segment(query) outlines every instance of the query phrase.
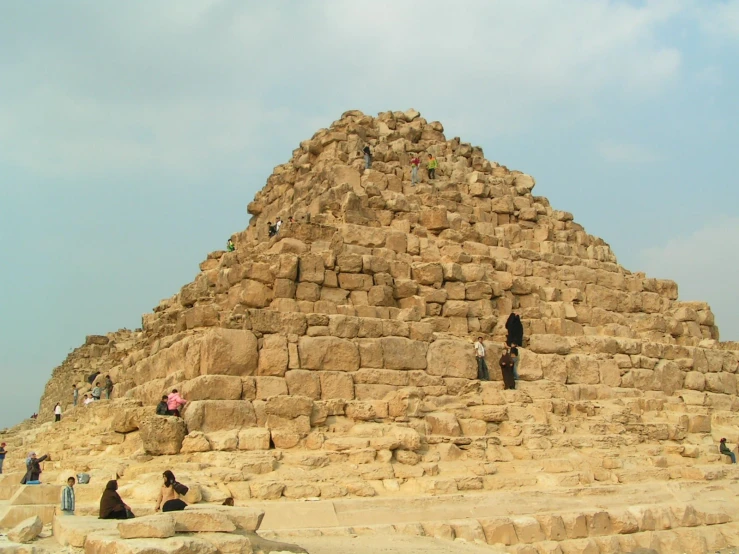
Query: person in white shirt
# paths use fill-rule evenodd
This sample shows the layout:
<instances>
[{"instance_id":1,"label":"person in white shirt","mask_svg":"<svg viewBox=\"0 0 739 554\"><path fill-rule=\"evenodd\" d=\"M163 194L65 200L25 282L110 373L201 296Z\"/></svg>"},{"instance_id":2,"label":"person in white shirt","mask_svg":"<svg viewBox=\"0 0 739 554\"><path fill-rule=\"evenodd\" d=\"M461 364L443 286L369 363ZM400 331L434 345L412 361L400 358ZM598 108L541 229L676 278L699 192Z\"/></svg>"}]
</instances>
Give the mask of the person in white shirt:
<instances>
[{"instance_id":1,"label":"person in white shirt","mask_svg":"<svg viewBox=\"0 0 739 554\"><path fill-rule=\"evenodd\" d=\"M94 401L94 399L86 394L84 398L83 405L86 406Z\"/></svg>"},{"instance_id":2,"label":"person in white shirt","mask_svg":"<svg viewBox=\"0 0 739 554\"><path fill-rule=\"evenodd\" d=\"M54 410L55 416L55 422L59 422L61 418L62 413L62 409L60 403L57 403Z\"/></svg>"},{"instance_id":3,"label":"person in white shirt","mask_svg":"<svg viewBox=\"0 0 739 554\"><path fill-rule=\"evenodd\" d=\"M282 223L281 217L277 217L275 225L276 233L279 233Z\"/></svg>"},{"instance_id":4,"label":"person in white shirt","mask_svg":"<svg viewBox=\"0 0 739 554\"><path fill-rule=\"evenodd\" d=\"M482 337L478 337L476 342L473 345L477 362L477 378L480 380L489 381L490 379L488 370L485 359L485 349Z\"/></svg>"}]
</instances>

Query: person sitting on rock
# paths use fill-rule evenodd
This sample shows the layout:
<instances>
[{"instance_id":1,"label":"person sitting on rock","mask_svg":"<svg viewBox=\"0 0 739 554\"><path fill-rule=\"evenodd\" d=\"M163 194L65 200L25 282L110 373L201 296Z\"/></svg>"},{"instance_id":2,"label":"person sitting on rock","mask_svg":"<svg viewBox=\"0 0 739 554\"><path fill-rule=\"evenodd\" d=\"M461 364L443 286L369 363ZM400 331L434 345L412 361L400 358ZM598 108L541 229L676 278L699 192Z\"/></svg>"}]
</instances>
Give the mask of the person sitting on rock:
<instances>
[{"instance_id":1,"label":"person sitting on rock","mask_svg":"<svg viewBox=\"0 0 739 554\"><path fill-rule=\"evenodd\" d=\"M93 402L94 400L91 395L85 394L83 398L83 405L86 406Z\"/></svg>"},{"instance_id":2,"label":"person sitting on rock","mask_svg":"<svg viewBox=\"0 0 739 554\"><path fill-rule=\"evenodd\" d=\"M365 169L369 169L371 168L372 160L372 154L369 146L368 145L363 148L364 159L365 163Z\"/></svg>"},{"instance_id":3,"label":"person sitting on rock","mask_svg":"<svg viewBox=\"0 0 739 554\"><path fill-rule=\"evenodd\" d=\"M504 390L511 390L515 389L515 381L513 377L513 369L514 361L506 344L504 350L499 362L501 368L504 385Z\"/></svg>"},{"instance_id":4,"label":"person sitting on rock","mask_svg":"<svg viewBox=\"0 0 739 554\"><path fill-rule=\"evenodd\" d=\"M31 452L26 462L27 469L26 473L21 481L21 484L31 485L34 484L40 484L40 475L43 471L40 464L47 460L51 460L49 456L45 455L38 459L35 452Z\"/></svg>"},{"instance_id":5,"label":"person sitting on rock","mask_svg":"<svg viewBox=\"0 0 739 554\"><path fill-rule=\"evenodd\" d=\"M92 397L94 401L99 401L101 398L102 393L102 389L100 386L99 382L96 382L94 387L92 391Z\"/></svg>"},{"instance_id":6,"label":"person sitting on rock","mask_svg":"<svg viewBox=\"0 0 739 554\"><path fill-rule=\"evenodd\" d=\"M168 412L168 395L163 395L156 409L156 414L164 416L170 415Z\"/></svg>"},{"instance_id":7,"label":"person sitting on rock","mask_svg":"<svg viewBox=\"0 0 739 554\"><path fill-rule=\"evenodd\" d=\"M128 519L134 517L128 505L123 502L117 491L118 485L117 480L110 480L106 485L105 491L103 493L100 502L99 519L113 519L117 520Z\"/></svg>"},{"instance_id":8,"label":"person sitting on rock","mask_svg":"<svg viewBox=\"0 0 739 554\"><path fill-rule=\"evenodd\" d=\"M230 506L233 507L234 505L234 501L233 497L230 497L225 499L222 505L226 506Z\"/></svg>"},{"instance_id":9,"label":"person sitting on rock","mask_svg":"<svg viewBox=\"0 0 739 554\"><path fill-rule=\"evenodd\" d=\"M735 453L730 450L726 444L726 438L720 438L720 445L719 449L721 454L729 456L731 460L732 464L736 464L736 457Z\"/></svg>"},{"instance_id":10,"label":"person sitting on rock","mask_svg":"<svg viewBox=\"0 0 739 554\"><path fill-rule=\"evenodd\" d=\"M168 415L180 416L180 408L186 404L186 400L181 397L177 389L173 389L172 393L168 395L167 399L168 409Z\"/></svg>"},{"instance_id":11,"label":"person sitting on rock","mask_svg":"<svg viewBox=\"0 0 739 554\"><path fill-rule=\"evenodd\" d=\"M163 511L161 512L182 511L188 506L180 497L175 488L177 481L172 471L166 470L163 474L164 483L160 490L160 492L155 509L156 512Z\"/></svg>"},{"instance_id":12,"label":"person sitting on rock","mask_svg":"<svg viewBox=\"0 0 739 554\"><path fill-rule=\"evenodd\" d=\"M482 337L478 337L477 341L473 345L475 352L476 359L477 363L477 376L478 380L490 381L489 374L485 359L485 348L483 342Z\"/></svg>"},{"instance_id":13,"label":"person sitting on rock","mask_svg":"<svg viewBox=\"0 0 739 554\"><path fill-rule=\"evenodd\" d=\"M235 251L235 245L232 239L230 238L229 237L227 244L227 250L228 252L232 252Z\"/></svg>"}]
</instances>

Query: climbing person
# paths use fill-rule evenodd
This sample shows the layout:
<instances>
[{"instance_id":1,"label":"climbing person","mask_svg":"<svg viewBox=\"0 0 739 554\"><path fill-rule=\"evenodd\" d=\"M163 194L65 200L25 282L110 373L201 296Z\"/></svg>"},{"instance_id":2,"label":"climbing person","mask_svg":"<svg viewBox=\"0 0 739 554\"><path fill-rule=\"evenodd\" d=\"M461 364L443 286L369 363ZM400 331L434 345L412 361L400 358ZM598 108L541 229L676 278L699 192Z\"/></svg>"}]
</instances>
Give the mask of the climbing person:
<instances>
[{"instance_id":1,"label":"climbing person","mask_svg":"<svg viewBox=\"0 0 739 554\"><path fill-rule=\"evenodd\" d=\"M411 178L412 186L418 185L418 172L421 162L419 157L416 153L410 161L411 165Z\"/></svg>"},{"instance_id":2,"label":"climbing person","mask_svg":"<svg viewBox=\"0 0 739 554\"><path fill-rule=\"evenodd\" d=\"M160 490L160 492L154 512L163 511L161 512L182 511L188 506L180 497L180 493L183 489L187 494L187 489L182 484L178 483L172 471L166 470L163 474L164 483Z\"/></svg>"},{"instance_id":3,"label":"climbing person","mask_svg":"<svg viewBox=\"0 0 739 554\"><path fill-rule=\"evenodd\" d=\"M0 444L0 474L4 473L3 472L3 466L5 458L7 453L6 448L6 443L4 442Z\"/></svg>"},{"instance_id":4,"label":"climbing person","mask_svg":"<svg viewBox=\"0 0 739 554\"><path fill-rule=\"evenodd\" d=\"M73 385L73 406L76 407L78 403L78 399L79 391L76 385L77 384Z\"/></svg>"},{"instance_id":5,"label":"climbing person","mask_svg":"<svg viewBox=\"0 0 739 554\"><path fill-rule=\"evenodd\" d=\"M115 519L117 520L134 518L134 516L129 506L124 503L117 491L118 485L117 480L112 480L107 483L100 501L99 519Z\"/></svg>"},{"instance_id":6,"label":"climbing person","mask_svg":"<svg viewBox=\"0 0 739 554\"><path fill-rule=\"evenodd\" d=\"M276 219L275 226L275 234L279 233L281 227L283 222L282 223L281 217L278 216Z\"/></svg>"},{"instance_id":7,"label":"climbing person","mask_svg":"<svg viewBox=\"0 0 739 554\"><path fill-rule=\"evenodd\" d=\"M510 353L514 363L513 368L513 377L515 381L519 380L518 367L520 359L519 352L516 344L514 343L509 345L510 347Z\"/></svg>"},{"instance_id":8,"label":"climbing person","mask_svg":"<svg viewBox=\"0 0 739 554\"><path fill-rule=\"evenodd\" d=\"M232 239L230 237L227 242L227 250L228 252L232 252L235 251L235 245Z\"/></svg>"},{"instance_id":9,"label":"climbing person","mask_svg":"<svg viewBox=\"0 0 739 554\"><path fill-rule=\"evenodd\" d=\"M435 172L438 166L438 162L433 154L429 154L429 159L427 163L427 167L428 175L429 179L431 180L435 179Z\"/></svg>"},{"instance_id":10,"label":"climbing person","mask_svg":"<svg viewBox=\"0 0 739 554\"><path fill-rule=\"evenodd\" d=\"M269 221L268 224L268 234L269 238L273 237L277 233L276 226L271 223L273 222Z\"/></svg>"},{"instance_id":11,"label":"climbing person","mask_svg":"<svg viewBox=\"0 0 739 554\"><path fill-rule=\"evenodd\" d=\"M180 408L186 404L186 400L182 398L177 389L173 389L172 393L168 395L167 399L168 411L168 415L180 416Z\"/></svg>"},{"instance_id":12,"label":"climbing person","mask_svg":"<svg viewBox=\"0 0 739 554\"><path fill-rule=\"evenodd\" d=\"M69 477L67 480L67 484L62 491L61 496L61 510L63 515L74 515L75 509L75 497L74 486L76 481L74 477Z\"/></svg>"},{"instance_id":13,"label":"climbing person","mask_svg":"<svg viewBox=\"0 0 739 554\"><path fill-rule=\"evenodd\" d=\"M522 323L519 315L512 312L506 321L507 338L506 342L510 345L523 346L523 338L524 332Z\"/></svg>"},{"instance_id":14,"label":"climbing person","mask_svg":"<svg viewBox=\"0 0 739 554\"><path fill-rule=\"evenodd\" d=\"M365 165L365 169L369 169L371 168L372 160L372 154L369 145L366 145L363 150Z\"/></svg>"},{"instance_id":15,"label":"climbing person","mask_svg":"<svg viewBox=\"0 0 739 554\"><path fill-rule=\"evenodd\" d=\"M28 459L26 461L27 471L21 481L21 484L29 485L32 484L40 484L40 475L43 471L40 464L47 460L51 460L49 456L45 455L38 459L35 452L31 452Z\"/></svg>"},{"instance_id":16,"label":"climbing person","mask_svg":"<svg viewBox=\"0 0 739 554\"><path fill-rule=\"evenodd\" d=\"M100 386L99 382L96 382L94 387L92 391L92 397L94 401L99 401L101 398L102 393L102 389Z\"/></svg>"},{"instance_id":17,"label":"climbing person","mask_svg":"<svg viewBox=\"0 0 739 554\"><path fill-rule=\"evenodd\" d=\"M720 438L720 445L719 450L721 454L729 456L731 460L732 464L736 464L736 456L734 452L730 450L726 444L726 438Z\"/></svg>"},{"instance_id":18,"label":"climbing person","mask_svg":"<svg viewBox=\"0 0 739 554\"><path fill-rule=\"evenodd\" d=\"M112 393L114 385L109 375L105 375L105 386L106 398L110 400Z\"/></svg>"},{"instance_id":19,"label":"climbing person","mask_svg":"<svg viewBox=\"0 0 739 554\"><path fill-rule=\"evenodd\" d=\"M511 390L515 389L515 381L513 377L513 360L507 345L506 345L499 361L500 366L504 383L504 390Z\"/></svg>"},{"instance_id":20,"label":"climbing person","mask_svg":"<svg viewBox=\"0 0 739 554\"><path fill-rule=\"evenodd\" d=\"M478 337L476 342L474 342L473 346L475 350L475 355L477 363L477 376L478 380L490 381L490 379L488 370L485 359L485 348L483 342L482 337Z\"/></svg>"},{"instance_id":21,"label":"climbing person","mask_svg":"<svg viewBox=\"0 0 739 554\"><path fill-rule=\"evenodd\" d=\"M55 418L55 422L59 422L61 419L62 412L62 408L60 403L57 403L54 410Z\"/></svg>"},{"instance_id":22,"label":"climbing person","mask_svg":"<svg viewBox=\"0 0 739 554\"><path fill-rule=\"evenodd\" d=\"M158 404L156 410L156 414L164 416L170 415L168 412L168 395L163 395L160 402Z\"/></svg>"}]
</instances>

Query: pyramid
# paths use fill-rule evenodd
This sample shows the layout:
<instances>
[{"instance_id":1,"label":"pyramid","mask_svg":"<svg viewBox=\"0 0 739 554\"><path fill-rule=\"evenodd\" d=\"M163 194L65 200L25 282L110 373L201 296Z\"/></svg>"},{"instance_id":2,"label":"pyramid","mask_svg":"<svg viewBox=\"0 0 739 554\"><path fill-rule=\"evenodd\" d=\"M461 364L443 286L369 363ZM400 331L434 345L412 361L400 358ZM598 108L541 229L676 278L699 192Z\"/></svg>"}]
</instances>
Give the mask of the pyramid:
<instances>
[{"instance_id":1,"label":"pyramid","mask_svg":"<svg viewBox=\"0 0 739 554\"><path fill-rule=\"evenodd\" d=\"M209 253L194 280L142 318L142 329L90 337L55 370L42 396L38 422L5 431L8 442L18 447L5 466L21 464L21 445L41 443L49 448L61 483L66 471L118 472L136 500L150 504L162 469L175 466L199 484L195 500L215 503L229 495L244 503L272 500L288 513L298 500L320 498L369 515L324 521L317 513L310 524L266 513L264 535L408 533L486 542L513 552L627 552L641 546L664 552L704 552L739 542L734 519L738 472L718 450L718 437L738 442L737 343L722 343L708 304L679 301L676 283L625 270L604 240L589 235L570 213L552 208L546 198L534 195L535 178L486 159L481 148L445 136L440 122L428 122L413 109L370 116L352 110L299 146L288 163L278 166L247 208L252 217L247 229L232 236L236 250ZM505 390L499 366L509 314L518 313L525 329L516 390ZM71 408L72 384L88 392L87 375L99 372L116 382L112 401ZM426 508L400 522L397 514L356 508L353 498L404 498L408 510ZM152 415L157 401L175 387L188 402L182 419ZM483 336L491 381L478 381L473 340ZM456 510L428 508L427 498L461 498ZM66 407L61 438L51 422L55 404L62 399ZM412 184L410 159L421 156L420 183ZM429 177L425 163L431 153L439 162L434 180ZM367 169L362 151L368 145L374 155ZM284 224L270 237L269 226L279 217ZM521 500L521 496L542 495L539 503Z\"/></svg>"}]
</instances>

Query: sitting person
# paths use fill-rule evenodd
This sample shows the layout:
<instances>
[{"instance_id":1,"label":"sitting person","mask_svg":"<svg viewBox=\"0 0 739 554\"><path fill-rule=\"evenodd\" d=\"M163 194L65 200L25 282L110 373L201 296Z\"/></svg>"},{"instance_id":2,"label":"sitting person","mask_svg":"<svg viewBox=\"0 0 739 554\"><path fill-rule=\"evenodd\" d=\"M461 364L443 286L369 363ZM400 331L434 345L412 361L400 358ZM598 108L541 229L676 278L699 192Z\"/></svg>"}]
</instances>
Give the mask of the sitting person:
<instances>
[{"instance_id":1,"label":"sitting person","mask_svg":"<svg viewBox=\"0 0 739 554\"><path fill-rule=\"evenodd\" d=\"M117 492L118 485L116 480L110 480L107 484L100 501L100 506L99 519L127 519L135 517L127 504L125 504Z\"/></svg>"},{"instance_id":2,"label":"sitting person","mask_svg":"<svg viewBox=\"0 0 739 554\"><path fill-rule=\"evenodd\" d=\"M721 454L729 456L731 460L732 464L736 464L736 456L734 452L730 450L726 444L726 438L722 438L720 441L720 445L719 450Z\"/></svg>"},{"instance_id":3,"label":"sitting person","mask_svg":"<svg viewBox=\"0 0 739 554\"><path fill-rule=\"evenodd\" d=\"M156 408L156 414L165 416L168 415L168 395L163 395L159 403Z\"/></svg>"},{"instance_id":4,"label":"sitting person","mask_svg":"<svg viewBox=\"0 0 739 554\"><path fill-rule=\"evenodd\" d=\"M232 497L228 497L230 498L225 499L222 505L226 506L230 506L233 507L234 505L234 500Z\"/></svg>"},{"instance_id":5,"label":"sitting person","mask_svg":"<svg viewBox=\"0 0 739 554\"><path fill-rule=\"evenodd\" d=\"M175 486L177 483L175 476L169 469L163 472L164 483L161 488L155 509L156 512L160 511L164 512L179 511L186 509L187 505L180 497L179 493L175 490Z\"/></svg>"}]
</instances>

